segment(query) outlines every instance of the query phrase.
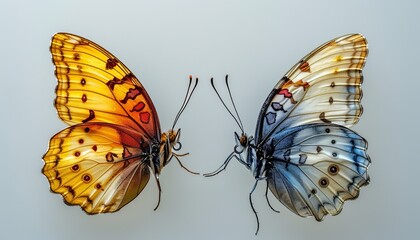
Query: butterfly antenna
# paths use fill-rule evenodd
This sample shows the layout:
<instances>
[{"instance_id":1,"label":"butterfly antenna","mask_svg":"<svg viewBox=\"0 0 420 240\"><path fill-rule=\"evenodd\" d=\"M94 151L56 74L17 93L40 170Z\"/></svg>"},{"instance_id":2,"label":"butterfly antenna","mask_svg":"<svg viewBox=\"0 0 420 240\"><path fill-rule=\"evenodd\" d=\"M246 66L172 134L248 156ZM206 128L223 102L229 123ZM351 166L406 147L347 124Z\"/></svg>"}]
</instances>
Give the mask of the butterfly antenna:
<instances>
[{"instance_id":1,"label":"butterfly antenna","mask_svg":"<svg viewBox=\"0 0 420 240\"><path fill-rule=\"evenodd\" d=\"M173 130L175 126L181 114L182 114L189 102L193 93L195 90L198 83L198 78L195 78L194 86L193 84L192 86L193 79L191 75L189 77L189 85L183 102L179 111L176 116L172 127Z\"/></svg>"},{"instance_id":2,"label":"butterfly antenna","mask_svg":"<svg viewBox=\"0 0 420 240\"><path fill-rule=\"evenodd\" d=\"M238 120L240 124L240 129L241 127L242 132L244 132L244 130L242 122L239 114L238 113L235 103L233 99L231 91L229 86L228 79L228 75L226 75L225 80L229 95L230 98L234 109Z\"/></svg>"},{"instance_id":3,"label":"butterfly antenna","mask_svg":"<svg viewBox=\"0 0 420 240\"><path fill-rule=\"evenodd\" d=\"M220 95L216 87L215 88L214 80L215 79L211 78L211 84L219 99L222 103L225 108L229 113L235 121L241 130L243 134L244 132L243 127L239 117L238 118L236 117L235 116L232 112L227 106L225 102ZM233 104L233 102L233 100L229 87L228 88L229 94L232 101ZM234 108L237 115L238 114L236 108L234 104ZM226 82L227 84L228 75L226 75ZM239 118L239 121L238 119Z\"/></svg>"}]
</instances>

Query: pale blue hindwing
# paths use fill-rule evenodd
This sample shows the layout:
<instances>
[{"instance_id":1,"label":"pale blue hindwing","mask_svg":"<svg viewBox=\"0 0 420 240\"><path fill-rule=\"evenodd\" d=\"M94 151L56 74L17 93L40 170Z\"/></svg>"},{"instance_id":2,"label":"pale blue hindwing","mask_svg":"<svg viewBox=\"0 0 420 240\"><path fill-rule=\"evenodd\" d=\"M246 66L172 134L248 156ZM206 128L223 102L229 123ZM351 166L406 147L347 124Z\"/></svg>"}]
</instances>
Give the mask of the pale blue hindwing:
<instances>
[{"instance_id":1,"label":"pale blue hindwing","mask_svg":"<svg viewBox=\"0 0 420 240\"><path fill-rule=\"evenodd\" d=\"M369 184L369 178L367 170L371 162L366 152L368 143L358 134L343 126L328 124L310 124L291 128L275 133L264 143L263 148L271 152L272 160L266 174L269 188L276 198L292 211L303 217L314 216L319 222L327 214L335 215L340 213L345 200L358 198L360 187Z\"/></svg>"}]
</instances>

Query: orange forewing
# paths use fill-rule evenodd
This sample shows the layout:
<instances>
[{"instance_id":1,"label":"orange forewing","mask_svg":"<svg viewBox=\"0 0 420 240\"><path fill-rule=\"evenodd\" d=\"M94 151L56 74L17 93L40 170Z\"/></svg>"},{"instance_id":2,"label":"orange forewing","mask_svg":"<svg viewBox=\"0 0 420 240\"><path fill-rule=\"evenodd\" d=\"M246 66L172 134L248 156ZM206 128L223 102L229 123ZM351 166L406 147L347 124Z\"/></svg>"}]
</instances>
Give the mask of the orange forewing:
<instances>
[{"instance_id":1,"label":"orange forewing","mask_svg":"<svg viewBox=\"0 0 420 240\"><path fill-rule=\"evenodd\" d=\"M154 106L145 89L131 71L118 59L102 47L82 37L66 33L58 33L53 36L50 49L56 69L55 73L58 80L56 91L57 96L55 103L60 119L71 125L92 121L113 123L119 125L131 127L149 137L160 136L160 127L158 117Z\"/></svg>"}]
</instances>

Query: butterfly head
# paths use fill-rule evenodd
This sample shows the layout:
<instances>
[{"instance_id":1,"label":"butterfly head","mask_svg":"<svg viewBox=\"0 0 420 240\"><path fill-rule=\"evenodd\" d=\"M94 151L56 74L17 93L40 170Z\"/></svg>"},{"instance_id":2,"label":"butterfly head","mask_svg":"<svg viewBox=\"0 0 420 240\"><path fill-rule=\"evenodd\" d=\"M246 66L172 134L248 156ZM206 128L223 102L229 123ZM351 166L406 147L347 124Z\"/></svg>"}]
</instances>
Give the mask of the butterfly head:
<instances>
[{"instance_id":1,"label":"butterfly head","mask_svg":"<svg viewBox=\"0 0 420 240\"><path fill-rule=\"evenodd\" d=\"M236 131L235 134L235 138L236 144L234 149L235 153L239 154L243 153L247 149L249 145L251 140L252 140L252 136L248 136L243 132L239 135Z\"/></svg>"},{"instance_id":2,"label":"butterfly head","mask_svg":"<svg viewBox=\"0 0 420 240\"><path fill-rule=\"evenodd\" d=\"M179 157L187 155L189 153L181 154L174 153L182 148L182 144L180 142L180 136L181 130L180 128L176 129L175 127L181 115L187 106L198 83L198 78L195 78L195 82L190 74L189 77L189 85L183 102L180 109L177 114L173 123L172 128L168 132L162 133L160 141L159 156L154 162L156 171L155 171L158 175L161 169L168 164L173 157L175 157L182 167L188 171L194 174L199 174L189 170L182 165L179 159Z\"/></svg>"},{"instance_id":3,"label":"butterfly head","mask_svg":"<svg viewBox=\"0 0 420 240\"><path fill-rule=\"evenodd\" d=\"M240 136L236 131L235 136L236 144L234 150L236 154L240 155L245 152L247 153L246 160L244 163L251 171L256 179L260 179L264 178L265 170L265 164L266 162L265 158L261 156L262 151L253 144L254 138L243 133L242 132Z\"/></svg>"},{"instance_id":4,"label":"butterfly head","mask_svg":"<svg viewBox=\"0 0 420 240\"><path fill-rule=\"evenodd\" d=\"M171 147L172 150L178 151L180 150L182 146L179 140L180 140L181 129L180 128L176 130L172 129L167 132L169 143Z\"/></svg>"}]
</instances>

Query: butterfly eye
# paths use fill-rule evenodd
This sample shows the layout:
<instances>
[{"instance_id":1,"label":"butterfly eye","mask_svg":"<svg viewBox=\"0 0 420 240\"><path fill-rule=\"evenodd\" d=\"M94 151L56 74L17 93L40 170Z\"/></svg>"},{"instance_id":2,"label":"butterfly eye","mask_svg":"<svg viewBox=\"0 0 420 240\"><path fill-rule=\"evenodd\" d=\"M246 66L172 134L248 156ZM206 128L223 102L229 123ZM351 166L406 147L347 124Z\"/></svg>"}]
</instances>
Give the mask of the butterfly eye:
<instances>
[{"instance_id":1,"label":"butterfly eye","mask_svg":"<svg viewBox=\"0 0 420 240\"><path fill-rule=\"evenodd\" d=\"M242 134L239 140L240 144L245 147L248 145L248 139L246 135Z\"/></svg>"},{"instance_id":2,"label":"butterfly eye","mask_svg":"<svg viewBox=\"0 0 420 240\"><path fill-rule=\"evenodd\" d=\"M177 135L173 134L173 132L170 132L169 136L169 140L171 143L176 142L176 136Z\"/></svg>"}]
</instances>

